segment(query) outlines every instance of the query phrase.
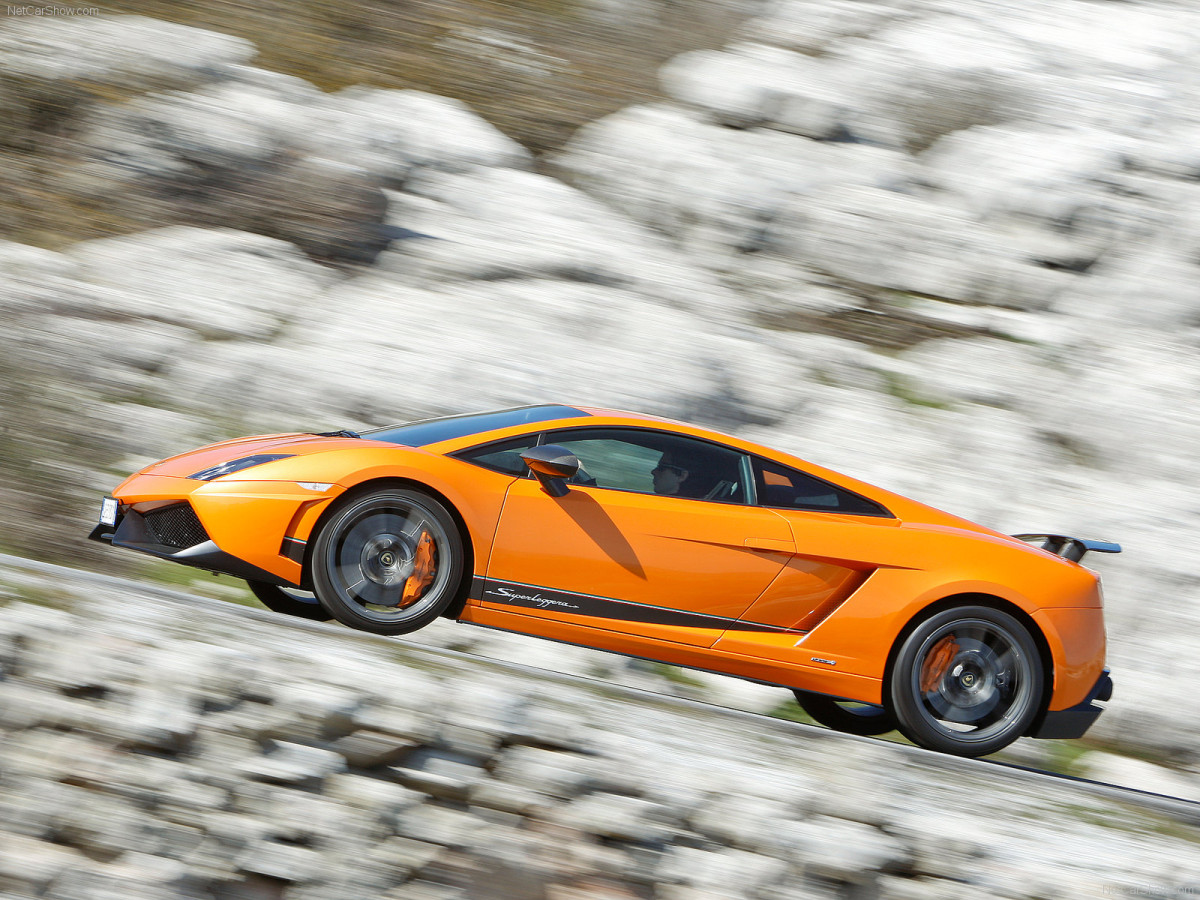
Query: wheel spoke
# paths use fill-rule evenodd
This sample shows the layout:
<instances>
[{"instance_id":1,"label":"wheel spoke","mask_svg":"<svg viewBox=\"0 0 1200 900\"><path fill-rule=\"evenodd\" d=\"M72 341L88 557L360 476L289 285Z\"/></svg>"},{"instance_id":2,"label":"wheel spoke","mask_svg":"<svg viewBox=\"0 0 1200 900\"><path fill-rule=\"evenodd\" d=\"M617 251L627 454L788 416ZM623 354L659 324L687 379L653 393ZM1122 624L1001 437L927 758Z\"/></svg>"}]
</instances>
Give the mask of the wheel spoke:
<instances>
[{"instance_id":1,"label":"wheel spoke","mask_svg":"<svg viewBox=\"0 0 1200 900\"><path fill-rule=\"evenodd\" d=\"M409 515L400 515L393 511L388 511L382 515L374 517L372 521L376 523L373 529L376 534L387 534L395 536L407 535L406 524L413 518Z\"/></svg>"},{"instance_id":2,"label":"wheel spoke","mask_svg":"<svg viewBox=\"0 0 1200 900\"><path fill-rule=\"evenodd\" d=\"M429 530L429 520L424 516L414 512L406 517L407 527L402 527L400 533L411 540L415 546L421 535Z\"/></svg>"},{"instance_id":3,"label":"wheel spoke","mask_svg":"<svg viewBox=\"0 0 1200 900\"><path fill-rule=\"evenodd\" d=\"M355 599L360 603L367 606L371 605L389 607L397 606L400 601L400 594L398 590L365 579L354 593Z\"/></svg>"},{"instance_id":4,"label":"wheel spoke","mask_svg":"<svg viewBox=\"0 0 1200 900\"><path fill-rule=\"evenodd\" d=\"M1014 664L1018 661L1018 657L1014 653L1013 648L1009 647L1000 655L996 657L993 663L997 676L1006 676L1007 683L1011 685L1015 677Z\"/></svg>"}]
</instances>

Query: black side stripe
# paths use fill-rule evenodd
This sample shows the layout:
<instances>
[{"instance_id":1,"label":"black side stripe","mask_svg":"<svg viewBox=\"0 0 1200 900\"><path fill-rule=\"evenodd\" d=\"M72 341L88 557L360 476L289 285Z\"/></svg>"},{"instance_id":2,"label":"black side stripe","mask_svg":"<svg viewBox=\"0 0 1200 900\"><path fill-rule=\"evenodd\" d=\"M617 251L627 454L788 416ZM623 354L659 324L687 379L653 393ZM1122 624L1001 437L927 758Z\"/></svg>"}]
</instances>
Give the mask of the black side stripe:
<instances>
[{"instance_id":1,"label":"black side stripe","mask_svg":"<svg viewBox=\"0 0 1200 900\"><path fill-rule=\"evenodd\" d=\"M502 605L560 612L583 616L658 625L726 630L805 634L807 631L719 616L691 612L578 593L545 588L497 579L475 577L472 582L470 595L471 599Z\"/></svg>"}]
</instances>

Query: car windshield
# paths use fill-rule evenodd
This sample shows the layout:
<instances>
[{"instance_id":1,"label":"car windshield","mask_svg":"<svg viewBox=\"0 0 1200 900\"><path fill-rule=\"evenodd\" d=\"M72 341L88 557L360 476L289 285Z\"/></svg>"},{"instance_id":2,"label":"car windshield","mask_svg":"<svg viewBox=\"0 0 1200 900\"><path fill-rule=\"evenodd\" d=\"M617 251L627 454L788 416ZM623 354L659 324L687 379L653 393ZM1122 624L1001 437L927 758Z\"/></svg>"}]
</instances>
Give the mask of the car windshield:
<instances>
[{"instance_id":1,"label":"car windshield","mask_svg":"<svg viewBox=\"0 0 1200 900\"><path fill-rule=\"evenodd\" d=\"M576 408L559 405L539 405L429 419L362 432L362 437L413 447L424 446L466 436L518 425L585 416L590 415Z\"/></svg>"}]
</instances>

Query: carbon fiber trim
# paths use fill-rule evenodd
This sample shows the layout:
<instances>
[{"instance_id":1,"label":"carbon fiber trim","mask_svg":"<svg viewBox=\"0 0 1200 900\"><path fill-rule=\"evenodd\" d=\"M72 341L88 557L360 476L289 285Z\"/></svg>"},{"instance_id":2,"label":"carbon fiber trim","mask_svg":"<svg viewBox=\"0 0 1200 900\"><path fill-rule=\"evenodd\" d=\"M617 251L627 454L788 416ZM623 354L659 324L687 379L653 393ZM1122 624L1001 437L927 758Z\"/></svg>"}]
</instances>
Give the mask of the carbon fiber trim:
<instances>
[{"instance_id":1,"label":"carbon fiber trim","mask_svg":"<svg viewBox=\"0 0 1200 900\"><path fill-rule=\"evenodd\" d=\"M184 549L209 541L209 536L190 505L183 503L144 513L144 522L151 537L159 544L179 549Z\"/></svg>"},{"instance_id":2,"label":"carbon fiber trim","mask_svg":"<svg viewBox=\"0 0 1200 900\"><path fill-rule=\"evenodd\" d=\"M806 631L724 617L648 605L578 593L545 588L496 579L474 578L470 598L484 602L531 609L553 611L589 617L657 625L711 629L725 631L751 631L779 633L806 634Z\"/></svg>"}]
</instances>

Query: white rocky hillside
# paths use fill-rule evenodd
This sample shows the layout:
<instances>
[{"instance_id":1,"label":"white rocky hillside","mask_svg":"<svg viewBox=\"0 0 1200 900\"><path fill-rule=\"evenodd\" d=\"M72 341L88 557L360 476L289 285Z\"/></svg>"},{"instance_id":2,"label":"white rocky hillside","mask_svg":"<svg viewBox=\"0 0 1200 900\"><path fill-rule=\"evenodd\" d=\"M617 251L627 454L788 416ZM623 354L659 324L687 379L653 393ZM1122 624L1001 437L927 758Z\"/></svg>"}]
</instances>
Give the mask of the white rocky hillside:
<instances>
[{"instance_id":1,"label":"white rocky hillside","mask_svg":"<svg viewBox=\"0 0 1200 900\"><path fill-rule=\"evenodd\" d=\"M140 19L79 24L25 21L0 27L0 100L18 113L70 85L78 107L76 189L89 204L163 203L239 229L178 227L80 243L56 253L13 242L0 246L0 303L14 372L35 368L74 390L73 413L86 421L86 440L43 448L50 471L99 493L143 461L231 434L381 423L430 414L554 399L638 409L718 425L1009 531L1050 530L1123 542L1126 554L1096 561L1106 577L1116 694L1093 736L1196 773L1200 667L1200 488L1197 337L1200 324L1200 9L1186 3L797 0L774 3L725 50L684 55L661 73L673 102L627 109L587 127L546 167L456 101L408 91L353 90L326 95L304 82L254 68L245 43ZM29 116L3 118L12 143ZM332 255L360 263L334 268L312 260Z\"/></svg>"},{"instance_id":2,"label":"white rocky hillside","mask_svg":"<svg viewBox=\"0 0 1200 900\"><path fill-rule=\"evenodd\" d=\"M390 639L383 639L153 588L0 558L0 891L7 900L99 898L150 900L643 900L932 900L1048 897L1083 900L1106 896L1191 897L1200 887L1200 818L1197 807L830 732Z\"/></svg>"}]
</instances>

